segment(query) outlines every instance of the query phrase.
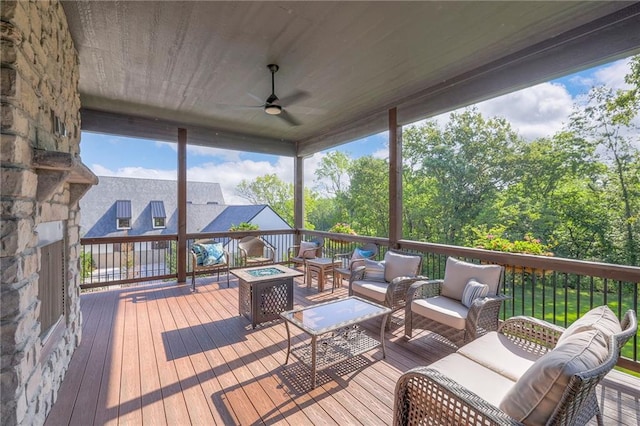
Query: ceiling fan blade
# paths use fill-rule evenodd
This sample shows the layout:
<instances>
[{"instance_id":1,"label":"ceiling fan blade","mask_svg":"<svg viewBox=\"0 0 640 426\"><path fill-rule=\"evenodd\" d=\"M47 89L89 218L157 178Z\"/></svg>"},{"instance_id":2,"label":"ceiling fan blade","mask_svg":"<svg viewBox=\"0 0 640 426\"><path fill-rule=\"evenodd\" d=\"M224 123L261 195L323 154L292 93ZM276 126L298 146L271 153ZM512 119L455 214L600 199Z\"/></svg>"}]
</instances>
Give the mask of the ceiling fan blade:
<instances>
[{"instance_id":1,"label":"ceiling fan blade","mask_svg":"<svg viewBox=\"0 0 640 426\"><path fill-rule=\"evenodd\" d=\"M260 108L264 108L264 104L260 105L242 105L222 104L214 104L214 107L217 108L225 110L243 110Z\"/></svg>"},{"instance_id":2,"label":"ceiling fan blade","mask_svg":"<svg viewBox=\"0 0 640 426\"><path fill-rule=\"evenodd\" d=\"M275 116L280 118L292 126L297 126L301 124L301 123L285 110L281 110L283 111L278 115Z\"/></svg>"},{"instance_id":3,"label":"ceiling fan blade","mask_svg":"<svg viewBox=\"0 0 640 426\"><path fill-rule=\"evenodd\" d=\"M248 97L249 96L258 102L262 103L264 106L264 98L261 98L251 93L247 92Z\"/></svg>"},{"instance_id":4,"label":"ceiling fan blade","mask_svg":"<svg viewBox=\"0 0 640 426\"><path fill-rule=\"evenodd\" d=\"M310 97L310 93L305 91L300 91L300 90L295 92L284 97L280 98L280 101L283 106L288 106L302 101Z\"/></svg>"}]
</instances>

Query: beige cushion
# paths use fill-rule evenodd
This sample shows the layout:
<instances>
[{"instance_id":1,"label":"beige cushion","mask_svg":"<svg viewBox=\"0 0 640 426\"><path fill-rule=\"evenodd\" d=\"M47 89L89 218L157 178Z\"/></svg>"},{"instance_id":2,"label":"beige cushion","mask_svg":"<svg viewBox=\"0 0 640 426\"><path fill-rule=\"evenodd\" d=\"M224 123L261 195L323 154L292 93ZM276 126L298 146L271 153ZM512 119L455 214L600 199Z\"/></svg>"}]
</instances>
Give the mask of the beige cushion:
<instances>
[{"instance_id":1,"label":"beige cushion","mask_svg":"<svg viewBox=\"0 0 640 426\"><path fill-rule=\"evenodd\" d=\"M361 295L368 299L374 300L380 302L385 302L388 283L383 281L367 280L360 280L352 282L352 288L354 295Z\"/></svg>"},{"instance_id":2,"label":"beige cushion","mask_svg":"<svg viewBox=\"0 0 640 426\"><path fill-rule=\"evenodd\" d=\"M557 345L573 334L592 329L596 329L602 332L608 340L609 337L622 331L620 323L617 317L606 304L592 309L569 326L562 334L559 339Z\"/></svg>"},{"instance_id":3,"label":"beige cushion","mask_svg":"<svg viewBox=\"0 0 640 426\"><path fill-rule=\"evenodd\" d=\"M514 386L515 382L495 372L480 365L457 353L453 353L430 365L429 368L434 368L440 372L481 397L492 404L497 406L510 389Z\"/></svg>"},{"instance_id":4,"label":"beige cushion","mask_svg":"<svg viewBox=\"0 0 640 426\"><path fill-rule=\"evenodd\" d=\"M496 295L501 275L503 268L499 265L480 265L468 263L449 256L446 263L444 279L441 289L441 295L458 300L462 300L463 292L468 281L472 278L479 282L489 287L488 295Z\"/></svg>"},{"instance_id":5,"label":"beige cushion","mask_svg":"<svg viewBox=\"0 0 640 426\"><path fill-rule=\"evenodd\" d=\"M468 311L468 309L458 301L441 296L437 296L424 299L416 299L411 302L411 310L414 313L454 328L460 330L464 330Z\"/></svg>"},{"instance_id":6,"label":"beige cushion","mask_svg":"<svg viewBox=\"0 0 640 426\"><path fill-rule=\"evenodd\" d=\"M316 256L316 250L318 246L313 242L308 242L302 241L300 244L300 248L299 250L298 257L303 258L315 258ZM313 249L315 250L310 250Z\"/></svg>"},{"instance_id":7,"label":"beige cushion","mask_svg":"<svg viewBox=\"0 0 640 426\"><path fill-rule=\"evenodd\" d=\"M413 277L419 274L418 268L421 262L421 257L416 255L406 255L390 251L385 254L385 259L384 279L389 282L398 277L405 276Z\"/></svg>"},{"instance_id":8,"label":"beige cushion","mask_svg":"<svg viewBox=\"0 0 640 426\"><path fill-rule=\"evenodd\" d=\"M459 348L458 353L516 382L544 353L539 351L540 346L523 342L516 343L501 333L494 332L490 332Z\"/></svg>"},{"instance_id":9,"label":"beige cushion","mask_svg":"<svg viewBox=\"0 0 640 426\"><path fill-rule=\"evenodd\" d=\"M504 397L499 406L504 411L515 419L528 425L544 425L557 406L572 375L597 367L605 361L608 355L608 343L602 333L593 329L571 335L562 343L536 361L522 376L515 385Z\"/></svg>"}]
</instances>

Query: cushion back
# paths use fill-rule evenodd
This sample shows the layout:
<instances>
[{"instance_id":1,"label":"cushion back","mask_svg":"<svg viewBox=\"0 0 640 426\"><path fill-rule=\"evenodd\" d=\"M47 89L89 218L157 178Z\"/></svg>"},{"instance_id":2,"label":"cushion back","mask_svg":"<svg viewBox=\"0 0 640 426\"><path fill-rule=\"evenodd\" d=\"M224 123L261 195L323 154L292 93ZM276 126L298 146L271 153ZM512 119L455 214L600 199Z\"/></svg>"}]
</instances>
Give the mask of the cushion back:
<instances>
[{"instance_id":1,"label":"cushion back","mask_svg":"<svg viewBox=\"0 0 640 426\"><path fill-rule=\"evenodd\" d=\"M391 251L385 252L384 265L385 263L384 272L384 277L385 281L389 282L398 277L412 277L416 276L421 272L420 270L422 262L422 257L419 255L415 255L403 254Z\"/></svg>"},{"instance_id":2,"label":"cushion back","mask_svg":"<svg viewBox=\"0 0 640 426\"><path fill-rule=\"evenodd\" d=\"M619 321L617 317L606 304L592 309L574 322L564 331L558 340L557 344L559 345L571 335L587 330L594 329L601 331L607 339L613 335L621 333L622 329Z\"/></svg>"},{"instance_id":3,"label":"cushion back","mask_svg":"<svg viewBox=\"0 0 640 426\"><path fill-rule=\"evenodd\" d=\"M299 254L298 252L298 257L303 258L315 258L317 253L318 245L316 242L311 242L303 241L300 243Z\"/></svg>"},{"instance_id":4,"label":"cushion back","mask_svg":"<svg viewBox=\"0 0 640 426\"><path fill-rule=\"evenodd\" d=\"M449 257L446 264L444 279L441 289L441 295L450 298L457 300L462 300L464 290L467 283L470 279L474 279L479 282L488 286L488 295L496 295L499 289L499 286L503 271L503 267L499 265L483 265L473 264Z\"/></svg>"},{"instance_id":5,"label":"cushion back","mask_svg":"<svg viewBox=\"0 0 640 426\"><path fill-rule=\"evenodd\" d=\"M610 358L610 352L609 343L600 331L592 329L587 331L576 333L566 338L564 342L538 359L519 379L516 383L505 395L499 405L502 410L517 420L526 424L537 425L545 425L560 403L571 403L580 404L582 400L563 401L563 396L571 378L576 374L586 372L602 365ZM615 340L611 339L613 350L616 350Z\"/></svg>"}]
</instances>

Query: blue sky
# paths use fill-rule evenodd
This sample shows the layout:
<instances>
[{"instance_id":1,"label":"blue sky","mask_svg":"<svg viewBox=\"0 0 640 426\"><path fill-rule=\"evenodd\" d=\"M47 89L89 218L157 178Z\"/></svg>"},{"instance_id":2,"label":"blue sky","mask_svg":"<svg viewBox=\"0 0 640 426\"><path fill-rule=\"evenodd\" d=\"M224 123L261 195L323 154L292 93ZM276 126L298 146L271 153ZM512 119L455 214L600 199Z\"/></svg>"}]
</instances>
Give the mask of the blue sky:
<instances>
[{"instance_id":1,"label":"blue sky","mask_svg":"<svg viewBox=\"0 0 640 426\"><path fill-rule=\"evenodd\" d=\"M613 88L624 87L624 76L630 68L626 59L593 68L585 71L505 95L475 105L484 116L503 116L526 138L531 139L552 134L561 129L571 111L572 106L595 85L605 84ZM176 144L82 132L80 148L82 160L99 176L116 176L163 179L176 179ZM187 178L191 180L215 182L220 183L227 204L245 204L246 200L235 195L235 188L242 179L251 180L268 173L275 173L286 181L292 181L293 162L291 158L199 147L189 146L187 150ZM337 148L355 157L365 155L386 156L386 132L344 145ZM313 182L313 173L324 153L319 153L305 161L305 183ZM441 122L446 122L449 113L434 118Z\"/></svg>"}]
</instances>

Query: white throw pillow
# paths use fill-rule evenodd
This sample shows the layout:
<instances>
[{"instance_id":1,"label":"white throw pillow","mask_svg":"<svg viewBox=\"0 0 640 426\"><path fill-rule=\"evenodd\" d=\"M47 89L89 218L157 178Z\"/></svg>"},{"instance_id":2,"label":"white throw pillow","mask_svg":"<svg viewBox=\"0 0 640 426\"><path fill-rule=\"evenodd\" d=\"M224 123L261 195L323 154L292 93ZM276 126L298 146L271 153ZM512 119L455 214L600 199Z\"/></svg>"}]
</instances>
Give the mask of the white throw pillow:
<instances>
[{"instance_id":1,"label":"white throw pillow","mask_svg":"<svg viewBox=\"0 0 640 426\"><path fill-rule=\"evenodd\" d=\"M299 250L298 257L303 258L311 259L316 257L316 254L317 244L313 242L309 242L303 241L300 244L300 248Z\"/></svg>"},{"instance_id":2,"label":"white throw pillow","mask_svg":"<svg viewBox=\"0 0 640 426\"><path fill-rule=\"evenodd\" d=\"M364 259L365 272L364 273L364 279L367 280L385 282L385 268L383 264L369 259Z\"/></svg>"},{"instance_id":3,"label":"white throw pillow","mask_svg":"<svg viewBox=\"0 0 640 426\"><path fill-rule=\"evenodd\" d=\"M487 296L489 289L487 285L483 284L472 278L467 283L463 292L461 301L464 306L470 308L473 303L474 299L481 298Z\"/></svg>"}]
</instances>

